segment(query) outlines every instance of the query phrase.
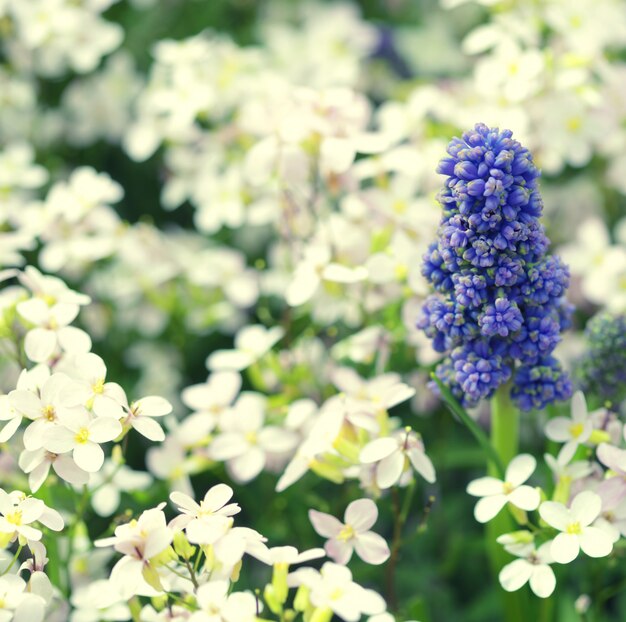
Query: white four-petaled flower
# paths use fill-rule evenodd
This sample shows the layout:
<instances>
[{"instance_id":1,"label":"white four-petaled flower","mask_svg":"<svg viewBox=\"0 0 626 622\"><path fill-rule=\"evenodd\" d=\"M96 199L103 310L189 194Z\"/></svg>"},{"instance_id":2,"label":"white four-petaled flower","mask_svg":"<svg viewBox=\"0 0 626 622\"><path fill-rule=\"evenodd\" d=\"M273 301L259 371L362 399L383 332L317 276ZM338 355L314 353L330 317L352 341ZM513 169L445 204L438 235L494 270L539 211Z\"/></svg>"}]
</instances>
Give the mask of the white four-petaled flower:
<instances>
[{"instance_id":1,"label":"white four-petaled flower","mask_svg":"<svg viewBox=\"0 0 626 622\"><path fill-rule=\"evenodd\" d=\"M477 521L483 523L487 522L496 516L508 502L525 511L536 510L540 502L540 495L536 489L524 484L535 470L536 464L535 458L528 454L521 454L512 460L506 469L504 481L490 476L480 478L470 482L467 488L468 494L482 498L477 503L474 510L474 514Z\"/></svg>"}]
</instances>

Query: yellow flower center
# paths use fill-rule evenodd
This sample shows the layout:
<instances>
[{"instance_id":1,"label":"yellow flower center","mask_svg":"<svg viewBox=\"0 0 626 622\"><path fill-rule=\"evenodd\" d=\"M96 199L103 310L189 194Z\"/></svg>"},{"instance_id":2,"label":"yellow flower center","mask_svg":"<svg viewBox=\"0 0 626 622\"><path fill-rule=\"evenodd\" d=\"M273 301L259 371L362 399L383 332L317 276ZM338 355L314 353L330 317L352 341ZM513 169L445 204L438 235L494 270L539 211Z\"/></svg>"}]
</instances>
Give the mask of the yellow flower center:
<instances>
[{"instance_id":1,"label":"yellow flower center","mask_svg":"<svg viewBox=\"0 0 626 622\"><path fill-rule=\"evenodd\" d=\"M246 433L245 436L246 441L251 444L256 444L257 440L257 436L256 432L252 431Z\"/></svg>"},{"instance_id":2,"label":"yellow flower center","mask_svg":"<svg viewBox=\"0 0 626 622\"><path fill-rule=\"evenodd\" d=\"M510 494L514 489L514 486L509 482L504 482L503 485L503 493L506 495Z\"/></svg>"},{"instance_id":3,"label":"yellow flower center","mask_svg":"<svg viewBox=\"0 0 626 622\"><path fill-rule=\"evenodd\" d=\"M397 199L393 202L392 206L392 210L397 214L401 215L405 213L406 213L407 209L408 209L408 205L407 201L401 199Z\"/></svg>"},{"instance_id":4,"label":"yellow flower center","mask_svg":"<svg viewBox=\"0 0 626 622\"><path fill-rule=\"evenodd\" d=\"M346 524L341 530L337 537L342 541L347 541L353 538L355 534L354 528L350 525Z\"/></svg>"},{"instance_id":5,"label":"yellow flower center","mask_svg":"<svg viewBox=\"0 0 626 622\"><path fill-rule=\"evenodd\" d=\"M7 521L11 524L18 526L22 524L22 513L19 509L5 516Z\"/></svg>"},{"instance_id":6,"label":"yellow flower center","mask_svg":"<svg viewBox=\"0 0 626 622\"><path fill-rule=\"evenodd\" d=\"M577 438L583 433L584 429L584 425L582 423L578 423L570 426L569 431L573 438Z\"/></svg>"},{"instance_id":7,"label":"yellow flower center","mask_svg":"<svg viewBox=\"0 0 626 622\"><path fill-rule=\"evenodd\" d=\"M566 123L566 127L569 132L576 133L581 129L582 125L582 119L578 116L567 118Z\"/></svg>"},{"instance_id":8,"label":"yellow flower center","mask_svg":"<svg viewBox=\"0 0 626 622\"><path fill-rule=\"evenodd\" d=\"M336 588L330 595L330 599L332 600L336 600L342 597L344 591L340 588Z\"/></svg>"},{"instance_id":9,"label":"yellow flower center","mask_svg":"<svg viewBox=\"0 0 626 622\"><path fill-rule=\"evenodd\" d=\"M579 522L578 521L568 525L566 531L567 534L576 535L582 534L582 530Z\"/></svg>"},{"instance_id":10,"label":"yellow flower center","mask_svg":"<svg viewBox=\"0 0 626 622\"><path fill-rule=\"evenodd\" d=\"M399 264L395 266L394 271L397 280L401 281L405 279L407 277L408 273L408 266L405 264Z\"/></svg>"},{"instance_id":11,"label":"yellow flower center","mask_svg":"<svg viewBox=\"0 0 626 622\"><path fill-rule=\"evenodd\" d=\"M102 394L104 391L104 380L105 379L101 378L96 381L96 383L92 385L92 391L96 394Z\"/></svg>"},{"instance_id":12,"label":"yellow flower center","mask_svg":"<svg viewBox=\"0 0 626 622\"><path fill-rule=\"evenodd\" d=\"M51 405L46 405L42 410L43 417L47 420L51 422L55 420L56 419L56 415L54 407Z\"/></svg>"},{"instance_id":13,"label":"yellow flower center","mask_svg":"<svg viewBox=\"0 0 626 622\"><path fill-rule=\"evenodd\" d=\"M83 427L79 429L74 438L76 442L80 444L84 444L88 442L89 438L89 431L88 429Z\"/></svg>"}]
</instances>

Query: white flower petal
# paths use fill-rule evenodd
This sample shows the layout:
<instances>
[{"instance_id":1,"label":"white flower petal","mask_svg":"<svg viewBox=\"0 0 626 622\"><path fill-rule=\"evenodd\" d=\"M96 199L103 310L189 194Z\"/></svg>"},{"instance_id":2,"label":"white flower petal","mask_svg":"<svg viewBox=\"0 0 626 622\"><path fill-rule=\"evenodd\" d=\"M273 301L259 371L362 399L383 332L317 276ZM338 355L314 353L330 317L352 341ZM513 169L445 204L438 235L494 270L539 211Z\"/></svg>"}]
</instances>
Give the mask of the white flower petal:
<instances>
[{"instance_id":1,"label":"white flower petal","mask_svg":"<svg viewBox=\"0 0 626 622\"><path fill-rule=\"evenodd\" d=\"M578 494L571 503L570 511L573 521L579 522L582 527L588 526L597 518L601 511L602 507L602 501L599 495L591 491L585 491Z\"/></svg>"},{"instance_id":2,"label":"white flower petal","mask_svg":"<svg viewBox=\"0 0 626 622\"><path fill-rule=\"evenodd\" d=\"M533 571L533 567L531 563L524 559L518 559L503 567L499 574L499 581L504 590L511 592L519 590L524 585L527 583L531 576Z\"/></svg>"},{"instance_id":3,"label":"white flower petal","mask_svg":"<svg viewBox=\"0 0 626 622\"><path fill-rule=\"evenodd\" d=\"M143 436L153 441L158 442L165 440L165 434L159 423L150 417L136 417L131 419L131 426Z\"/></svg>"},{"instance_id":4,"label":"white flower petal","mask_svg":"<svg viewBox=\"0 0 626 622\"><path fill-rule=\"evenodd\" d=\"M482 497L503 494L503 482L495 477L487 476L474 480L469 483L466 490L469 495Z\"/></svg>"},{"instance_id":5,"label":"white flower petal","mask_svg":"<svg viewBox=\"0 0 626 622\"><path fill-rule=\"evenodd\" d=\"M542 519L549 525L560 531L565 531L569 523L573 522L569 510L562 504L557 502L545 501L539 507L539 513Z\"/></svg>"},{"instance_id":6,"label":"white flower petal","mask_svg":"<svg viewBox=\"0 0 626 622\"><path fill-rule=\"evenodd\" d=\"M54 331L41 328L35 328L27 333L24 342L24 349L27 356L31 361L38 363L47 361L53 355L57 342L57 337Z\"/></svg>"},{"instance_id":7,"label":"white flower petal","mask_svg":"<svg viewBox=\"0 0 626 622\"><path fill-rule=\"evenodd\" d=\"M389 488L398 482L404 470L406 460L405 455L400 451L398 450L381 460L376 469L376 482L380 489L384 489Z\"/></svg>"},{"instance_id":8,"label":"white flower petal","mask_svg":"<svg viewBox=\"0 0 626 622\"><path fill-rule=\"evenodd\" d=\"M536 460L531 454L522 454L515 457L509 464L506 470L505 480L516 487L522 484L528 480L536 468Z\"/></svg>"},{"instance_id":9,"label":"white flower petal","mask_svg":"<svg viewBox=\"0 0 626 622\"><path fill-rule=\"evenodd\" d=\"M344 519L345 523L351 525L355 531L359 533L368 531L375 523L378 517L378 510L376 504L370 499L359 499L352 502L348 505L344 515Z\"/></svg>"},{"instance_id":10,"label":"white flower petal","mask_svg":"<svg viewBox=\"0 0 626 622\"><path fill-rule=\"evenodd\" d=\"M320 536L328 538L334 538L343 529L344 525L334 516L311 509L308 514L311 523L314 529Z\"/></svg>"},{"instance_id":11,"label":"white flower petal","mask_svg":"<svg viewBox=\"0 0 626 622\"><path fill-rule=\"evenodd\" d=\"M369 531L359 534L355 539L354 545L357 555L364 561L369 564L378 565L383 563L390 557L390 550L388 545L384 538L373 532Z\"/></svg>"},{"instance_id":12,"label":"white flower petal","mask_svg":"<svg viewBox=\"0 0 626 622\"><path fill-rule=\"evenodd\" d=\"M588 412L585 397L582 391L578 390L573 396L571 402L571 416L574 421L578 423L584 423L588 416Z\"/></svg>"},{"instance_id":13,"label":"white flower petal","mask_svg":"<svg viewBox=\"0 0 626 622\"><path fill-rule=\"evenodd\" d=\"M503 494L480 498L476 504L474 511L474 515L477 521L481 523L486 523L498 514L507 502L507 497Z\"/></svg>"},{"instance_id":14,"label":"white flower petal","mask_svg":"<svg viewBox=\"0 0 626 622\"><path fill-rule=\"evenodd\" d=\"M73 452L73 458L79 468L89 473L97 472L101 468L104 461L104 453L100 446L94 443L87 442L76 445Z\"/></svg>"},{"instance_id":15,"label":"white flower petal","mask_svg":"<svg viewBox=\"0 0 626 622\"><path fill-rule=\"evenodd\" d=\"M529 583L531 589L539 598L548 598L553 592L556 585L556 579L553 570L547 565L541 564L534 567Z\"/></svg>"},{"instance_id":16,"label":"white flower petal","mask_svg":"<svg viewBox=\"0 0 626 622\"><path fill-rule=\"evenodd\" d=\"M613 541L609 533L597 527L585 527L579 537L580 542L580 546L584 553L589 556L594 558L605 557L611 553L613 546Z\"/></svg>"},{"instance_id":17,"label":"white flower petal","mask_svg":"<svg viewBox=\"0 0 626 622\"><path fill-rule=\"evenodd\" d=\"M386 437L374 440L364 446L359 455L359 459L362 464L367 464L379 461L389 456L394 452L398 450L398 443L396 439L391 437Z\"/></svg>"},{"instance_id":18,"label":"white flower petal","mask_svg":"<svg viewBox=\"0 0 626 622\"><path fill-rule=\"evenodd\" d=\"M507 496L510 503L519 508L526 511L532 511L537 509L541 500L539 492L536 489L526 485L523 485L513 491Z\"/></svg>"},{"instance_id":19,"label":"white flower petal","mask_svg":"<svg viewBox=\"0 0 626 622\"><path fill-rule=\"evenodd\" d=\"M564 533L559 533L552 542L550 549L551 554L555 561L562 564L566 564L571 562L578 556L580 549L579 540L576 535Z\"/></svg>"}]
</instances>

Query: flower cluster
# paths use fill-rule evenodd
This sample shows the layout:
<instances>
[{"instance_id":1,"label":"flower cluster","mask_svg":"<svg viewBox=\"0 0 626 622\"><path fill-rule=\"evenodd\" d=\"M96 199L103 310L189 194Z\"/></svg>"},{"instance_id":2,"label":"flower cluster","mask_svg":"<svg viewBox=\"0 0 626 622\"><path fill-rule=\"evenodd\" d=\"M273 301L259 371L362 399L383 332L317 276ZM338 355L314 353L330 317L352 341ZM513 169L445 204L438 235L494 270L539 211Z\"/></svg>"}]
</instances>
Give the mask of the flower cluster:
<instances>
[{"instance_id":1,"label":"flower cluster","mask_svg":"<svg viewBox=\"0 0 626 622\"><path fill-rule=\"evenodd\" d=\"M608 312L602 312L593 317L586 326L585 335L588 344L585 353L578 363L576 371L577 378L583 391L592 392L600 398L617 405L626 397L626 313L616 314Z\"/></svg>"},{"instance_id":2,"label":"flower cluster","mask_svg":"<svg viewBox=\"0 0 626 622\"><path fill-rule=\"evenodd\" d=\"M558 258L546 254L549 242L539 221L543 204L537 186L538 171L529 152L512 138L512 133L477 124L474 129L451 141L447 157L440 162L438 171L447 177L439 198L443 211L438 240L432 244L424 257L423 272L437 293L427 299L418 325L432 339L435 350L448 354L436 373L466 405L472 405L492 395L499 386L513 378L512 397L522 410L540 409L552 401L567 398L570 393L570 382L551 354L568 324L570 310L563 297L569 281L568 270Z\"/></svg>"},{"instance_id":3,"label":"flower cluster","mask_svg":"<svg viewBox=\"0 0 626 622\"><path fill-rule=\"evenodd\" d=\"M95 604L100 616L115 603L130 600L138 595L152 597L151 604L141 610L141 620L147 620L162 612L173 613L167 597L177 596L176 619L189 619L195 622L256 622L263 606L252 592L236 590L244 555L250 556L273 568L272 580L265 587L263 594L269 610L264 616L273 614L291 617L301 613L305 619L330 620L333 614L347 622L358 622L364 614L375 615L385 613L386 603L377 593L354 582L350 570L342 565L326 562L320 570L305 566L289 574L290 566L305 563L325 556L320 548L301 552L290 546L267 548L267 539L253 529L234 525L234 517L242 510L237 503L230 503L233 493L229 485L219 484L209 489L200 503L182 493L172 493L170 499L180 513L168 523L164 511L165 503L144 511L138 519L116 527L114 536L96 541L96 547L114 547L122 556L116 563L106 584L112 596ZM363 523L369 519L363 509L354 507L353 518ZM298 589L290 598L290 588Z\"/></svg>"},{"instance_id":4,"label":"flower cluster","mask_svg":"<svg viewBox=\"0 0 626 622\"><path fill-rule=\"evenodd\" d=\"M536 460L528 454L517 455L508 466L503 480L485 476L469 483L467 493L480 497L475 509L475 518L481 522L491 521L506 505L520 530L497 537L499 542L508 553L518 558L503 567L499 576L501 586L508 591L516 591L528 583L537 597L546 598L552 594L556 586L556 579L551 564L568 564L578 557L580 551L593 558L608 556L616 544L626 533L626 486L623 476L626 465L626 451L618 446L624 438L624 425L604 409L588 413L584 393L576 392L572 400L570 417L557 417L546 422L545 433L548 439L564 444L557 457L547 454L545 458L555 480L544 489L531 487L525 484L536 469ZM537 510L541 521L540 528L529 531L528 513ZM594 447L597 460L580 459L581 454L590 454ZM590 448L583 452L578 448Z\"/></svg>"}]
</instances>

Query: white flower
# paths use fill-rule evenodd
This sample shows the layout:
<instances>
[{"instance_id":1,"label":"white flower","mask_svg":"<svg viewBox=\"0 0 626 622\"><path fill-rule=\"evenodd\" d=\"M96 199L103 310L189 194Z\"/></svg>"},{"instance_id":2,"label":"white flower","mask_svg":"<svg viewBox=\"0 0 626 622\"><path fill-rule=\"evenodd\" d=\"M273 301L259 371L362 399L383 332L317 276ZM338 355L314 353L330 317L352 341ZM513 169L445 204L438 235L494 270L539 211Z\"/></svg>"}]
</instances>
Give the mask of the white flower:
<instances>
[{"instance_id":1,"label":"white flower","mask_svg":"<svg viewBox=\"0 0 626 622\"><path fill-rule=\"evenodd\" d=\"M286 290L285 299L290 306L299 306L310 300L324 281L331 283L352 284L360 282L366 279L368 274L366 269L362 266L352 268L332 261L331 250L327 245L311 245L307 247L303 258L294 269L292 279Z\"/></svg>"},{"instance_id":2,"label":"white flower","mask_svg":"<svg viewBox=\"0 0 626 622\"><path fill-rule=\"evenodd\" d=\"M562 564L566 564L574 560L582 549L584 553L591 557L605 557L611 553L613 546L612 537L600 528L590 526L600 514L602 502L600 497L595 492L585 491L578 494L574 499L569 508L558 502L546 501L540 505L539 510L542 519L552 527L562 532L552 541L550 552L555 561Z\"/></svg>"},{"instance_id":3,"label":"white flower","mask_svg":"<svg viewBox=\"0 0 626 622\"><path fill-rule=\"evenodd\" d=\"M590 462L586 460L580 460L570 463L576 451L577 445L567 443L563 445L556 458L551 455L546 453L544 456L546 463L556 478L557 482L564 478L567 481L574 481L582 478L588 475L592 472L592 467Z\"/></svg>"},{"instance_id":4,"label":"white flower","mask_svg":"<svg viewBox=\"0 0 626 622\"><path fill-rule=\"evenodd\" d=\"M70 410L66 410L58 414L58 424L48 429L45 434L43 443L46 450L59 454L71 452L73 459L80 468L90 473L98 471L104 462L104 453L99 444L111 441L121 434L122 427L118 420L108 417L92 417L86 409L79 407Z\"/></svg>"},{"instance_id":5,"label":"white flower","mask_svg":"<svg viewBox=\"0 0 626 622\"><path fill-rule=\"evenodd\" d=\"M46 604L45 600L40 596L33 594L27 592L27 585L21 577L10 574L0 577L0 617L3 621L20 622L43 622L45 614Z\"/></svg>"},{"instance_id":6,"label":"white flower","mask_svg":"<svg viewBox=\"0 0 626 622\"><path fill-rule=\"evenodd\" d=\"M64 523L60 515L57 511L47 507L42 500L29 497L18 491L13 491L10 495L0 488L0 532L8 534L10 538L19 537L20 543L28 541L37 541L41 539L42 533L39 529L31 526L33 522L37 521L56 531L62 530Z\"/></svg>"},{"instance_id":7,"label":"white flower","mask_svg":"<svg viewBox=\"0 0 626 622\"><path fill-rule=\"evenodd\" d=\"M48 430L57 425L59 415L66 410L62 397L63 390L71 380L65 374L57 373L52 375L44 381L39 390L35 387L21 388L18 382L18 389L9 392L9 404L16 412L34 421L25 430L23 438L24 445L27 450L32 451L39 449L43 446L44 438Z\"/></svg>"},{"instance_id":8,"label":"white flower","mask_svg":"<svg viewBox=\"0 0 626 622\"><path fill-rule=\"evenodd\" d=\"M209 447L209 456L214 460L225 461L229 473L237 482L244 483L256 478L266 465L268 456L286 454L293 450L299 441L296 432L276 426L264 426L266 403L266 397L255 393L242 393L237 401L232 412L225 413L220 420L221 433L214 438Z\"/></svg>"},{"instance_id":9,"label":"white flower","mask_svg":"<svg viewBox=\"0 0 626 622\"><path fill-rule=\"evenodd\" d=\"M145 569L153 569L150 560L169 547L173 538L173 532L166 524L165 516L162 510L164 503L156 508L150 509L143 512L138 519L115 528L115 536L98 540L94 543L96 547L104 547L113 546L116 550L124 555L116 564L111 573L111 581L119 588L124 599L128 599L144 590L146 586L142 576ZM148 595L153 595L155 591L150 591Z\"/></svg>"},{"instance_id":10,"label":"white flower","mask_svg":"<svg viewBox=\"0 0 626 622\"><path fill-rule=\"evenodd\" d=\"M554 573L549 564L554 563L550 551L552 543L546 542L536 549L532 543L520 550L508 551L520 558L504 566L499 574L499 582L505 590L511 592L519 589L528 582L532 591L540 598L548 598L553 592L556 585L556 579Z\"/></svg>"},{"instance_id":11,"label":"white flower","mask_svg":"<svg viewBox=\"0 0 626 622\"><path fill-rule=\"evenodd\" d=\"M72 616L69 622L97 622L101 620L128 620L131 616L130 610L117 588L111 581L103 580L97 580L72 591L71 603L73 607Z\"/></svg>"},{"instance_id":12,"label":"white flower","mask_svg":"<svg viewBox=\"0 0 626 622\"><path fill-rule=\"evenodd\" d=\"M183 403L196 412L185 418L183 425L187 425L191 419L201 432L201 436L206 436L215 426L222 415L230 409L241 387L242 380L240 374L234 371L224 371L211 374L205 383L193 385L185 388L182 392L181 397Z\"/></svg>"},{"instance_id":13,"label":"white flower","mask_svg":"<svg viewBox=\"0 0 626 622\"><path fill-rule=\"evenodd\" d=\"M89 474L78 466L70 454L58 454L48 451L42 447L31 451L25 450L20 454L18 463L20 468L28 475L29 486L32 492L36 492L43 484L48 476L51 466L56 474L67 482L76 486L81 486L85 484L89 481Z\"/></svg>"},{"instance_id":14,"label":"white flower","mask_svg":"<svg viewBox=\"0 0 626 622\"><path fill-rule=\"evenodd\" d=\"M124 391L119 384L105 381L107 370L106 366L102 358L93 353L78 354L71 358L71 362L63 368L66 373L71 376L72 381L65 389L62 394L62 399L67 406L83 405L92 410L97 416L105 416L121 419L124 415L121 405L127 403Z\"/></svg>"},{"instance_id":15,"label":"white flower","mask_svg":"<svg viewBox=\"0 0 626 622\"><path fill-rule=\"evenodd\" d=\"M569 445L577 446L588 441L593 431L593 425L588 413L584 395L581 391L577 391L572 398L571 405L571 418L563 417L559 417L552 419L546 424L545 431L547 437L551 440L558 442L565 442Z\"/></svg>"},{"instance_id":16,"label":"white flower","mask_svg":"<svg viewBox=\"0 0 626 622\"><path fill-rule=\"evenodd\" d=\"M209 370L229 370L240 371L252 365L273 347L284 336L284 329L278 326L268 329L261 325L253 325L242 328L235 337L235 350L219 350L214 352L207 358L206 363Z\"/></svg>"},{"instance_id":17,"label":"white flower","mask_svg":"<svg viewBox=\"0 0 626 622\"><path fill-rule=\"evenodd\" d=\"M127 416L123 423L130 426L142 435L152 441L163 441L165 438L165 434L158 422L154 421L153 417L162 417L172 412L172 406L168 401L161 397L157 396L148 396L131 403L129 406L126 401L123 405L127 412Z\"/></svg>"},{"instance_id":18,"label":"white flower","mask_svg":"<svg viewBox=\"0 0 626 622\"><path fill-rule=\"evenodd\" d=\"M477 521L484 523L494 518L508 502L522 510L531 511L538 508L540 501L540 495L536 489L524 484L536 469L536 460L530 454L521 454L514 458L507 467L504 482L494 477L482 477L469 483L467 491L470 495L482 497L477 503L474 510L474 514Z\"/></svg>"},{"instance_id":19,"label":"white flower","mask_svg":"<svg viewBox=\"0 0 626 622\"><path fill-rule=\"evenodd\" d=\"M316 532L320 535L330 539L326 542L325 549L328 555L337 563L345 565L350 561L354 549L357 555L367 563L376 565L384 563L389 557L390 551L384 538L370 530L378 518L378 510L375 503L369 499L360 499L350 503L345 512L344 517L345 525L331 515L314 510L309 510L309 518Z\"/></svg>"},{"instance_id":20,"label":"white flower","mask_svg":"<svg viewBox=\"0 0 626 622\"><path fill-rule=\"evenodd\" d=\"M26 354L31 361L39 363L49 360L59 347L62 351L73 353L90 351L91 345L91 339L83 330L68 325L78 316L79 308L78 304L58 302L50 306L41 298L34 298L17 304L17 310L21 317L35 326L25 336L24 347Z\"/></svg>"},{"instance_id":21,"label":"white flower","mask_svg":"<svg viewBox=\"0 0 626 622\"><path fill-rule=\"evenodd\" d=\"M180 492L171 493L170 498L182 514L172 520L169 526L175 529L185 529L190 542L204 544L213 544L229 530L233 523L232 517L241 511L237 503L227 503L233 497L233 490L227 484L219 484L208 490L200 504L187 495Z\"/></svg>"},{"instance_id":22,"label":"white flower","mask_svg":"<svg viewBox=\"0 0 626 622\"><path fill-rule=\"evenodd\" d=\"M58 277L49 275L44 275L33 266L27 266L22 273L18 275L20 282L31 291L36 298L40 298L45 301L48 305L52 306L58 303L74 305L88 305L91 301L90 297L85 294L73 291Z\"/></svg>"},{"instance_id":23,"label":"white flower","mask_svg":"<svg viewBox=\"0 0 626 622\"><path fill-rule=\"evenodd\" d=\"M254 595L248 592L237 592L229 594L230 583L224 580L208 582L199 587L196 593L196 597L200 610L193 613L188 622L255 622L257 618L257 600Z\"/></svg>"},{"instance_id":24,"label":"white flower","mask_svg":"<svg viewBox=\"0 0 626 622\"><path fill-rule=\"evenodd\" d=\"M310 589L310 601L317 608L329 609L346 622L356 622L361 619L362 614L374 615L384 612L386 608L385 603L381 596L372 590L366 589L352 581L352 574L348 568L331 562L326 562L319 571L309 568L300 568L288 576L288 585L293 586L304 585Z\"/></svg>"},{"instance_id":25,"label":"white flower","mask_svg":"<svg viewBox=\"0 0 626 622\"><path fill-rule=\"evenodd\" d=\"M436 479L435 470L430 460L424 451L423 443L416 433L409 429L396 431L393 436L375 439L366 445L360 452L359 459L362 464L369 464L376 463L376 483L380 489L390 488L399 482L404 472L411 469L411 465L428 483L434 483Z\"/></svg>"},{"instance_id":26,"label":"white flower","mask_svg":"<svg viewBox=\"0 0 626 622\"><path fill-rule=\"evenodd\" d=\"M91 505L97 514L104 517L112 515L119 507L122 492L130 492L140 490L144 490L149 487L153 480L149 474L143 471L136 471L123 464L118 464L112 460L106 460L101 470L93 474L90 483L90 488L95 489L91 497Z\"/></svg>"}]
</instances>

